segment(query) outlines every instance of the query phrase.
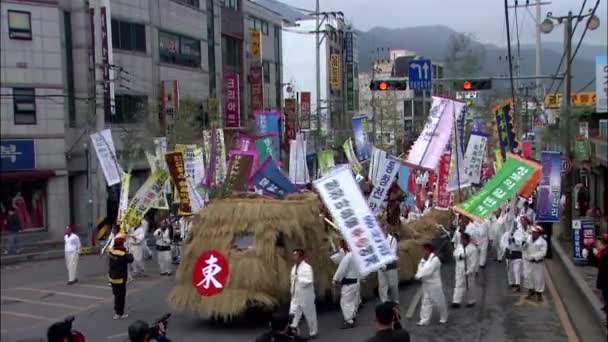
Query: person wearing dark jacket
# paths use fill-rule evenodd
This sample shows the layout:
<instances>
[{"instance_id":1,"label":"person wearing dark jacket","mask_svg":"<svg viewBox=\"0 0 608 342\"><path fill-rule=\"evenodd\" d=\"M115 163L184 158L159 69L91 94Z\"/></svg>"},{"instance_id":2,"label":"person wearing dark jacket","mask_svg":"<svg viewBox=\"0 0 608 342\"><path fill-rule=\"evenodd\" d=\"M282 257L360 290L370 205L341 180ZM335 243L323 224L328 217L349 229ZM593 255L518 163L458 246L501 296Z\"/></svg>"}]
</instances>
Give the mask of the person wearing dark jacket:
<instances>
[{"instance_id":1,"label":"person wearing dark jacket","mask_svg":"<svg viewBox=\"0 0 608 342\"><path fill-rule=\"evenodd\" d=\"M278 313L272 314L270 325L271 331L265 333L256 339L255 342L302 342L307 340L295 335L289 327L290 321L289 315Z\"/></svg>"},{"instance_id":2,"label":"person wearing dark jacket","mask_svg":"<svg viewBox=\"0 0 608 342\"><path fill-rule=\"evenodd\" d=\"M406 330L396 329L396 326L400 327L399 320L399 315L396 311L396 304L392 302L386 302L376 306L375 312L376 316L376 320L378 328L375 336L366 340L366 342L410 342L410 335Z\"/></svg>"},{"instance_id":3,"label":"person wearing dark jacket","mask_svg":"<svg viewBox=\"0 0 608 342\"><path fill-rule=\"evenodd\" d=\"M112 319L123 319L128 317L128 315L124 313L126 294L126 285L128 277L128 264L133 262L134 260L133 256L127 252L124 246L125 239L122 237L115 238L113 248L109 250L108 254L109 258L109 280L111 284L114 297L114 306L115 314Z\"/></svg>"}]
</instances>

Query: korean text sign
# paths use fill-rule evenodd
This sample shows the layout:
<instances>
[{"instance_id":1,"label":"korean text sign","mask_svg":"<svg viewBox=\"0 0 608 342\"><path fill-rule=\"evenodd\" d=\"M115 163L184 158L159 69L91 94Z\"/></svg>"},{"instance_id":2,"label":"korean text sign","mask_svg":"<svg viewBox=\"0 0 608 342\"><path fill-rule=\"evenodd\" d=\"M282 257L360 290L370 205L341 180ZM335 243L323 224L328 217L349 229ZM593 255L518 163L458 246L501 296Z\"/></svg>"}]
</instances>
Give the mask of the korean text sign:
<instances>
[{"instance_id":1,"label":"korean text sign","mask_svg":"<svg viewBox=\"0 0 608 342\"><path fill-rule=\"evenodd\" d=\"M121 169L117 161L116 154L110 129L106 129L91 135L91 139L104 175L109 186L111 186L120 183Z\"/></svg>"},{"instance_id":2,"label":"korean text sign","mask_svg":"<svg viewBox=\"0 0 608 342\"><path fill-rule=\"evenodd\" d=\"M258 112L255 114L256 122L256 131L259 136L274 135L272 139L274 143L272 156L278 163L280 156L279 150L280 152L280 114L277 112ZM262 156L260 152L260 159Z\"/></svg>"},{"instance_id":3,"label":"korean text sign","mask_svg":"<svg viewBox=\"0 0 608 342\"><path fill-rule=\"evenodd\" d=\"M560 208L561 186L561 156L560 152L548 151L543 151L541 155L541 161L542 169L540 183L538 188L537 209L537 216L536 218L538 222L560 222Z\"/></svg>"},{"instance_id":4,"label":"korean text sign","mask_svg":"<svg viewBox=\"0 0 608 342\"><path fill-rule=\"evenodd\" d=\"M177 190L176 196L179 200L179 212L186 215L192 213L188 183L185 172L183 153L179 152L171 152L165 154L165 159L170 173Z\"/></svg>"},{"instance_id":5,"label":"korean text sign","mask_svg":"<svg viewBox=\"0 0 608 342\"><path fill-rule=\"evenodd\" d=\"M368 199L368 204L371 210L375 213L379 211L384 200L394 180L396 175L399 170L400 162L390 155L385 161L383 170L381 171L382 173L378 175L378 181Z\"/></svg>"},{"instance_id":6,"label":"korean text sign","mask_svg":"<svg viewBox=\"0 0 608 342\"><path fill-rule=\"evenodd\" d=\"M396 258L374 216L367 204L352 174L351 168L347 165L332 170L328 175L313 182L325 205L329 209L334 221L339 227L355 258L358 268L362 275L366 275L377 270L386 264L393 262Z\"/></svg>"},{"instance_id":7,"label":"korean text sign","mask_svg":"<svg viewBox=\"0 0 608 342\"><path fill-rule=\"evenodd\" d=\"M239 88L239 74L235 73L224 73L224 99L225 123L225 127L240 127L240 111Z\"/></svg>"},{"instance_id":8,"label":"korean text sign","mask_svg":"<svg viewBox=\"0 0 608 342\"><path fill-rule=\"evenodd\" d=\"M151 208L153 204L157 202L159 196L162 192L166 182L168 181L169 175L166 170L159 168L158 167L140 188L130 202L127 211L125 218L125 223L131 226L135 226L139 224L147 211Z\"/></svg>"}]
</instances>

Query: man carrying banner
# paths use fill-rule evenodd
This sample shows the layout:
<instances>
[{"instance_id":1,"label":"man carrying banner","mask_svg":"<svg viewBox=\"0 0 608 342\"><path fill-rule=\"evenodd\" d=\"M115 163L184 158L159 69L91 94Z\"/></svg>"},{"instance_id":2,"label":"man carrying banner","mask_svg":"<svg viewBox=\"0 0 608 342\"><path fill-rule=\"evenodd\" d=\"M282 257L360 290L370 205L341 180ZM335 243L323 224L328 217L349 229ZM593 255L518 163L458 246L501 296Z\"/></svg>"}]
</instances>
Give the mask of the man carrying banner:
<instances>
[{"instance_id":1,"label":"man carrying banner","mask_svg":"<svg viewBox=\"0 0 608 342\"><path fill-rule=\"evenodd\" d=\"M508 283L512 290L519 292L521 289L522 267L522 246L525 239L525 234L520 225L513 224L512 228L505 232L501 240L501 248L505 248L505 254L507 261L507 273Z\"/></svg>"},{"instance_id":2,"label":"man carrying banner","mask_svg":"<svg viewBox=\"0 0 608 342\"><path fill-rule=\"evenodd\" d=\"M463 299L466 297L467 301L467 307L475 306L476 300L475 296L476 294L475 272L478 255L477 249L474 245L470 243L470 236L466 233L461 234L461 243L456 248L453 253L454 258L456 262L455 275L455 287L453 296L452 307L455 308L459 308Z\"/></svg>"},{"instance_id":3,"label":"man carrying banner","mask_svg":"<svg viewBox=\"0 0 608 342\"><path fill-rule=\"evenodd\" d=\"M170 232L167 225L162 224L154 233L154 236L156 240L156 246L158 263L159 265L160 275L171 275L171 243Z\"/></svg>"},{"instance_id":4,"label":"man carrying banner","mask_svg":"<svg viewBox=\"0 0 608 342\"><path fill-rule=\"evenodd\" d=\"M342 243L342 247L346 253L342 259L333 277L333 283L341 287L340 297L340 304L344 320L344 323L342 329L347 329L354 328L354 322L359 303L359 282L360 274L354 259L354 256L349 247L346 243Z\"/></svg>"},{"instance_id":5,"label":"man carrying banner","mask_svg":"<svg viewBox=\"0 0 608 342\"><path fill-rule=\"evenodd\" d=\"M392 301L399 304L399 285L398 262L397 260L384 266L378 271L378 290L381 303L382 302ZM398 260L398 242L395 237L388 233L388 227L384 226L383 229L385 236L389 244L390 248Z\"/></svg>"}]
</instances>

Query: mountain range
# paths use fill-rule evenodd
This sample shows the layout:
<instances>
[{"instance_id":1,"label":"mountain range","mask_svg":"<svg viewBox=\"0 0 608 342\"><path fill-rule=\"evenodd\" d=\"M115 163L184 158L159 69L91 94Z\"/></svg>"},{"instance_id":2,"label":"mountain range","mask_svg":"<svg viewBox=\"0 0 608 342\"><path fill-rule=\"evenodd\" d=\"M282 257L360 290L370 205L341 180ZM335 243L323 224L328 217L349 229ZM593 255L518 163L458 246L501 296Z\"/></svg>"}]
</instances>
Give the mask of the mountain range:
<instances>
[{"instance_id":1,"label":"mountain range","mask_svg":"<svg viewBox=\"0 0 608 342\"><path fill-rule=\"evenodd\" d=\"M376 59L388 59L388 49L405 49L435 61L444 61L448 52L447 48L451 37L460 33L446 26L436 25L438 26L423 26L407 28L391 29L380 27L373 28L368 31L358 31L359 55L359 71L364 72L370 70L372 61ZM591 45L582 43L580 48L574 60L572 68L573 80L573 91L578 91L591 82L595 75L595 56L607 54L608 46ZM507 47L501 47L491 44L483 44L473 38L470 45L475 48L481 48L484 52L481 74L491 76L508 76ZM541 69L543 75L555 74L563 52L563 44L555 42L542 42L542 52ZM535 75L535 46L531 44L522 44L519 49L520 63L520 75ZM512 43L512 55L517 57L517 48L516 43ZM593 92L596 83L592 82L585 90ZM377 48L384 48L384 52L376 53ZM573 51L578 42L577 38L573 43ZM533 79L522 83L534 83ZM547 85L551 85L551 81L545 81ZM556 81L555 88L560 81Z\"/></svg>"}]
</instances>

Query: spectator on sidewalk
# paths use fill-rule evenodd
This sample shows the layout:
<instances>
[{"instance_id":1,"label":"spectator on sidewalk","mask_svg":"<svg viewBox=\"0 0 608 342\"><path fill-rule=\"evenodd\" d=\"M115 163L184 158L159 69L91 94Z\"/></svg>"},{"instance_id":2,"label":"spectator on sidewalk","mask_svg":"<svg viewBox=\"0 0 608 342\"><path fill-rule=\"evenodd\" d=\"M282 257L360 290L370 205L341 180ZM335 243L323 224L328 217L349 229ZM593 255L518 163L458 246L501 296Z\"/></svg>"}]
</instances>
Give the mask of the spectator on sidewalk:
<instances>
[{"instance_id":1,"label":"spectator on sidewalk","mask_svg":"<svg viewBox=\"0 0 608 342\"><path fill-rule=\"evenodd\" d=\"M8 243L7 254L17 254L21 251L18 248L18 234L22 229L21 224L17 216L14 208L10 207L8 210L8 215L6 219L6 225L10 233Z\"/></svg>"},{"instance_id":2,"label":"spectator on sidewalk","mask_svg":"<svg viewBox=\"0 0 608 342\"><path fill-rule=\"evenodd\" d=\"M73 233L73 225L68 225L65 230L64 241L64 246L66 266L68 271L68 280L67 285L72 285L78 281L77 277L77 273L79 256L81 248L81 242L78 236Z\"/></svg>"}]
</instances>

